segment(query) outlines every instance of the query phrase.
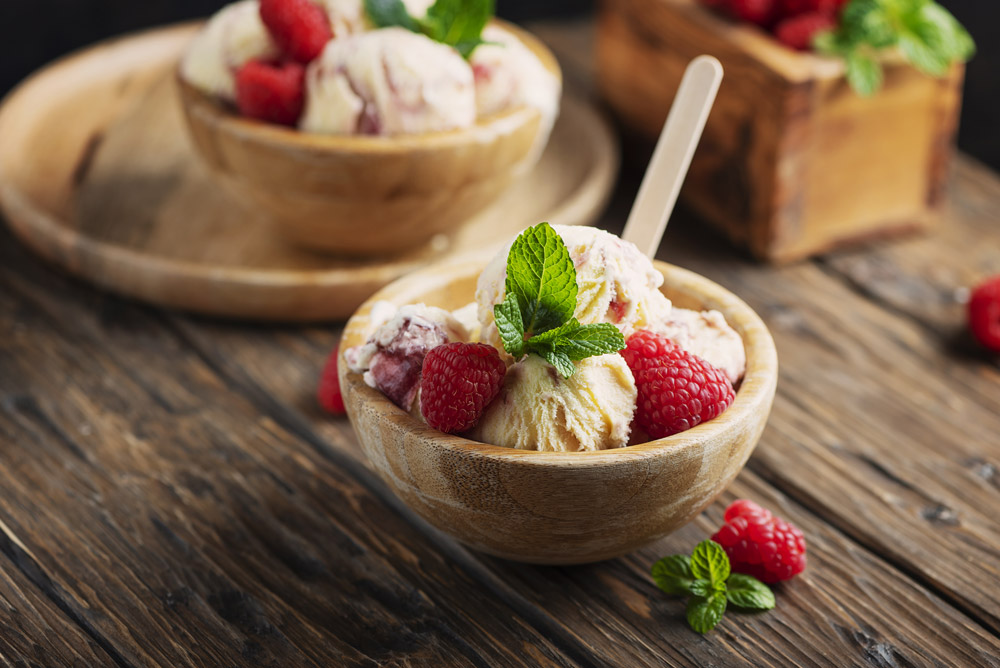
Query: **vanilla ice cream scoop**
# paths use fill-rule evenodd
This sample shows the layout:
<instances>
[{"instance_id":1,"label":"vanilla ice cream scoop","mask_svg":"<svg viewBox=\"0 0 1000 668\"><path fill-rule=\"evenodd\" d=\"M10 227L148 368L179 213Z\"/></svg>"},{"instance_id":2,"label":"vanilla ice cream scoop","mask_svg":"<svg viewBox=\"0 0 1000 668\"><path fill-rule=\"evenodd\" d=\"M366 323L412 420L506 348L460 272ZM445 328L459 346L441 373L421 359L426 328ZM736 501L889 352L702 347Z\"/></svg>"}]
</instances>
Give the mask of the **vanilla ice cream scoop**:
<instances>
[{"instance_id":1,"label":"vanilla ice cream scoop","mask_svg":"<svg viewBox=\"0 0 1000 668\"><path fill-rule=\"evenodd\" d=\"M279 51L261 20L258 0L244 0L225 7L213 16L191 43L181 63L180 74L186 82L207 94L235 102L236 94L235 76L238 69L251 60L261 59L268 60L278 57Z\"/></svg>"},{"instance_id":2,"label":"vanilla ice cream scoop","mask_svg":"<svg viewBox=\"0 0 1000 668\"><path fill-rule=\"evenodd\" d=\"M618 353L584 359L576 364L576 372L569 378L562 378L555 368L539 357L531 355L509 368L500 394L487 408L471 437L486 443L525 450L568 452L601 450L626 446L628 442L631 421L636 405L637 391L632 374L623 358Z\"/></svg>"},{"instance_id":3,"label":"vanilla ice cream scoop","mask_svg":"<svg viewBox=\"0 0 1000 668\"><path fill-rule=\"evenodd\" d=\"M472 125L476 118L475 93L472 71L467 62L453 48L401 28L388 28L335 39L329 42L322 55L307 68L305 109L299 126L302 131L326 134L364 134L389 136L444 131Z\"/></svg>"},{"instance_id":4,"label":"vanilla ice cream scoop","mask_svg":"<svg viewBox=\"0 0 1000 668\"><path fill-rule=\"evenodd\" d=\"M540 110L546 122L550 127L558 112L561 84L559 78L550 71L535 54L512 33L496 25L490 25L483 30L482 39L486 42L475 49L470 58L475 77L477 112L482 116L521 106L530 106Z\"/></svg>"},{"instance_id":5,"label":"vanilla ice cream scoop","mask_svg":"<svg viewBox=\"0 0 1000 668\"><path fill-rule=\"evenodd\" d=\"M671 311L671 302L658 290L664 280L650 260L633 245L612 234L592 227L564 226L555 225L554 229L564 241L576 268L579 291L575 316L582 324L613 323L627 336L639 329L649 329L667 320ZM501 342L493 319L493 306L504 300L507 256L513 241L492 259L479 278L476 294L483 340L500 348Z\"/></svg>"},{"instance_id":6,"label":"vanilla ice cream scoop","mask_svg":"<svg viewBox=\"0 0 1000 668\"><path fill-rule=\"evenodd\" d=\"M331 29L335 39L344 36L364 32L375 29L375 26L368 17L364 5L364 0L314 0L324 8L330 20ZM404 4L409 14L414 17L423 17L435 0L404 0Z\"/></svg>"}]
</instances>

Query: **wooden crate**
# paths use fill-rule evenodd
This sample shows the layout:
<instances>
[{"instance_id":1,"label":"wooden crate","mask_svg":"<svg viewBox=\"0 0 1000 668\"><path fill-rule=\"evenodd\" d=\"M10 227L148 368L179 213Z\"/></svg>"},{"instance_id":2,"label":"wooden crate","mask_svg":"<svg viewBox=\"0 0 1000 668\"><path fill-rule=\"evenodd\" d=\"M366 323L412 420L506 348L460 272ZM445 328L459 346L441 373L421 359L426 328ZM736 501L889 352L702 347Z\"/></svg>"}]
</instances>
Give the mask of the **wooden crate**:
<instances>
[{"instance_id":1,"label":"wooden crate","mask_svg":"<svg viewBox=\"0 0 1000 668\"><path fill-rule=\"evenodd\" d=\"M762 30L719 17L691 0L602 0L598 32L598 67L601 92L624 121L649 136L658 135L687 63L702 52L716 56L725 67L725 78L683 192L685 201L708 220L722 227L736 241L747 245L757 257L774 261L794 260L844 244L928 226L941 210L960 106L964 68L956 65L945 79L928 78L902 62L887 62L885 88L872 98L861 98L847 85L841 61L788 50Z\"/></svg>"}]
</instances>

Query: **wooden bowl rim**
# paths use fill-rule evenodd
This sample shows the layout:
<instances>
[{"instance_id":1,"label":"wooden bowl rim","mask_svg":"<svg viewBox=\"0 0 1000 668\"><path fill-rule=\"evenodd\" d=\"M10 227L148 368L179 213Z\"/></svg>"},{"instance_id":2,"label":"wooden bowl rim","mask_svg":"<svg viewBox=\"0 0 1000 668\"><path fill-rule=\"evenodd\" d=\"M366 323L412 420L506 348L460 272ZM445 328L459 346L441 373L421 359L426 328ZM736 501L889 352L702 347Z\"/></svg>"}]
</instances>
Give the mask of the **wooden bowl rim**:
<instances>
[{"instance_id":1,"label":"wooden bowl rim","mask_svg":"<svg viewBox=\"0 0 1000 668\"><path fill-rule=\"evenodd\" d=\"M723 434L732 426L762 420L758 412L767 408L774 391L778 369L776 348L770 332L756 312L729 290L694 272L660 261L653 262L665 278L672 276L680 283L697 288L696 292L724 305L728 323L736 315L740 316L748 367L733 404L719 417L676 435L618 449L583 452L545 452L521 450L483 443L434 430L394 404L380 392L366 385L360 375L347 371L340 376L350 381L341 387L346 405L353 401L404 430L415 433L418 438L455 456L479 457L501 463L547 467L554 466L576 468L602 467L637 459L652 459L670 456L724 442ZM433 265L390 284L368 299L348 321L341 340L339 363L346 370L345 350L350 339L365 340L367 316L374 302L389 298L406 284L424 284L417 288L422 292L461 277L479 274L486 264L478 259Z\"/></svg>"},{"instance_id":2,"label":"wooden bowl rim","mask_svg":"<svg viewBox=\"0 0 1000 668\"><path fill-rule=\"evenodd\" d=\"M199 112L210 114L217 130L232 135L239 140L269 146L276 149L292 149L319 154L356 154L391 155L453 148L467 144L479 137L505 134L540 117L542 113L534 107L522 106L477 118L473 125L453 130L410 135L380 136L354 135L332 135L304 132L297 129L258 121L240 116L231 107L183 80L180 62L175 72L175 78L180 88L183 105L197 105ZM555 56L544 43L531 33L511 23L495 18L490 23L513 34L538 57L545 67L562 83L562 71Z\"/></svg>"}]
</instances>

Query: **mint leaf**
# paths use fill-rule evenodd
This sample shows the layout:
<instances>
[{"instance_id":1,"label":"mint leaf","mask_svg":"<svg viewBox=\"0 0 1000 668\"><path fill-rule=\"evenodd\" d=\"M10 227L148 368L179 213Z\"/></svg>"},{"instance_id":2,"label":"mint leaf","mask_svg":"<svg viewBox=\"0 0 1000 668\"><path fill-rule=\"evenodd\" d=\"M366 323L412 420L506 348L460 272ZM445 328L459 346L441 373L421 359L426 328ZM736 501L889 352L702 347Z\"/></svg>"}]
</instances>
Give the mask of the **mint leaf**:
<instances>
[{"instance_id":1,"label":"mint leaf","mask_svg":"<svg viewBox=\"0 0 1000 668\"><path fill-rule=\"evenodd\" d=\"M364 0L364 7L368 16L377 28L396 27L402 27L415 32L419 32L419 27L417 23L410 15L402 0Z\"/></svg>"},{"instance_id":2,"label":"mint leaf","mask_svg":"<svg viewBox=\"0 0 1000 668\"><path fill-rule=\"evenodd\" d=\"M609 323L582 325L574 318L560 326L531 338L526 343L526 350L547 358L549 354L558 353L573 361L579 361L589 357L617 352L625 347L624 337L616 327Z\"/></svg>"},{"instance_id":3,"label":"mint leaf","mask_svg":"<svg viewBox=\"0 0 1000 668\"><path fill-rule=\"evenodd\" d=\"M473 51L482 42L480 35L494 13L494 0L437 0L428 10L426 17L422 22L426 34L437 41L453 46L467 59Z\"/></svg>"},{"instance_id":4,"label":"mint leaf","mask_svg":"<svg viewBox=\"0 0 1000 668\"><path fill-rule=\"evenodd\" d=\"M705 540L698 544L692 553L691 564L692 573L698 578L708 579L714 584L725 583L730 575L730 566L729 559L721 545L711 540Z\"/></svg>"},{"instance_id":5,"label":"mint leaf","mask_svg":"<svg viewBox=\"0 0 1000 668\"><path fill-rule=\"evenodd\" d=\"M687 607L687 620L692 629L701 634L706 633L715 627L721 619L726 609L727 599L725 594L717 592L707 597L697 596L692 598Z\"/></svg>"},{"instance_id":6,"label":"mint leaf","mask_svg":"<svg viewBox=\"0 0 1000 668\"><path fill-rule=\"evenodd\" d=\"M660 589L669 594L685 594L690 593L690 588L694 578L690 564L690 558L684 555L672 555L661 559L654 563L651 569L652 577Z\"/></svg>"},{"instance_id":7,"label":"mint leaf","mask_svg":"<svg viewBox=\"0 0 1000 668\"><path fill-rule=\"evenodd\" d=\"M575 311L578 291L575 268L563 241L548 223L542 223L524 231L515 241L510 250L507 261L506 293L515 295L519 306L525 333L532 336L558 327L570 319Z\"/></svg>"},{"instance_id":8,"label":"mint leaf","mask_svg":"<svg viewBox=\"0 0 1000 668\"><path fill-rule=\"evenodd\" d=\"M566 378L571 377L575 372L575 366L572 360L562 352L554 351L546 351L540 355L556 368L560 375Z\"/></svg>"},{"instance_id":9,"label":"mint leaf","mask_svg":"<svg viewBox=\"0 0 1000 668\"><path fill-rule=\"evenodd\" d=\"M874 59L856 52L852 52L846 56L846 78L853 89L860 95L864 97L870 97L881 88L883 81L883 70L881 65Z\"/></svg>"},{"instance_id":10,"label":"mint leaf","mask_svg":"<svg viewBox=\"0 0 1000 668\"><path fill-rule=\"evenodd\" d=\"M734 573L730 577L727 583L726 595L729 602L738 607L757 610L774 609L776 602L772 590L764 583L749 575Z\"/></svg>"},{"instance_id":11,"label":"mint leaf","mask_svg":"<svg viewBox=\"0 0 1000 668\"><path fill-rule=\"evenodd\" d=\"M520 308L516 299L512 294L507 294L504 301L494 306L494 318L501 340L506 351L517 360L524 354L524 331Z\"/></svg>"},{"instance_id":12,"label":"mint leaf","mask_svg":"<svg viewBox=\"0 0 1000 668\"><path fill-rule=\"evenodd\" d=\"M702 579L697 579L692 582L690 586L690 593L695 596L706 598L717 592L712 583L708 580Z\"/></svg>"}]
</instances>

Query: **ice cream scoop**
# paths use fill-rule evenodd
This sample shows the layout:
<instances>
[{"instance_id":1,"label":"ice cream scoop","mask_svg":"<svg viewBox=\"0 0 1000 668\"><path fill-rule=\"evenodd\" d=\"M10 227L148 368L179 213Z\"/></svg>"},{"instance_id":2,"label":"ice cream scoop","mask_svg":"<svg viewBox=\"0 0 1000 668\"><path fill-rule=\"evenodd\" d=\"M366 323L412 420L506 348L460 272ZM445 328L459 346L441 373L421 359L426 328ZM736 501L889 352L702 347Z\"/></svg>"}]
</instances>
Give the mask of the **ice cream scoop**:
<instances>
[{"instance_id":1,"label":"ice cream scoop","mask_svg":"<svg viewBox=\"0 0 1000 668\"><path fill-rule=\"evenodd\" d=\"M300 126L303 131L322 134L361 134L391 136L451 130L472 125L476 118L475 93L472 70L456 50L423 36L401 28L387 28L332 40L319 58L308 66L306 77L306 103Z\"/></svg>"},{"instance_id":2,"label":"ice cream scoop","mask_svg":"<svg viewBox=\"0 0 1000 668\"><path fill-rule=\"evenodd\" d=\"M383 302L373 306L372 325L377 328L364 344L344 350L345 359L352 372L364 374L366 384L381 391L397 405L407 411L411 409L418 389L423 358L430 349L448 342L470 340L470 331L448 311L422 304L406 305L397 309Z\"/></svg>"},{"instance_id":3,"label":"ice cream scoop","mask_svg":"<svg viewBox=\"0 0 1000 668\"><path fill-rule=\"evenodd\" d=\"M531 355L509 368L501 394L490 404L471 436L482 442L525 450L572 452L605 450L627 445L637 394L632 374L622 357L617 353L584 359L576 364L576 372L568 378L561 377L552 366L537 356Z\"/></svg>"},{"instance_id":4,"label":"ice cream scoop","mask_svg":"<svg viewBox=\"0 0 1000 668\"><path fill-rule=\"evenodd\" d=\"M329 17L332 30L335 38L376 29L365 11L364 0L316 0L326 11ZM404 0L403 3L410 15L414 17L423 17L435 0Z\"/></svg>"},{"instance_id":5,"label":"ice cream scoop","mask_svg":"<svg viewBox=\"0 0 1000 668\"><path fill-rule=\"evenodd\" d=\"M496 113L518 106L530 106L540 110L545 121L551 126L558 111L561 82L515 34L496 25L490 25L483 30L482 39L486 42L475 49L470 58L475 78L477 110L480 116Z\"/></svg>"},{"instance_id":6,"label":"ice cream scoop","mask_svg":"<svg viewBox=\"0 0 1000 668\"><path fill-rule=\"evenodd\" d=\"M260 18L259 3L255 0L244 0L225 7L213 16L202 31L192 42L185 55L180 67L181 77L191 85L208 94L233 102L236 96L235 72L248 61L258 59L268 60L278 57L278 49Z\"/></svg>"},{"instance_id":7,"label":"ice cream scoop","mask_svg":"<svg viewBox=\"0 0 1000 668\"><path fill-rule=\"evenodd\" d=\"M663 282L663 275L655 269L651 261L634 246L605 231L589 227L570 227L557 225L553 227L565 243L576 268L579 291L575 316L582 324L607 322L617 325L626 336L638 329L651 328L666 321L671 311L671 302L658 290ZM510 244L495 256L480 276L476 293L483 340L499 347L500 341L493 318L493 306L502 301L505 295L506 263Z\"/></svg>"}]
</instances>

